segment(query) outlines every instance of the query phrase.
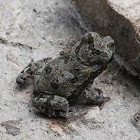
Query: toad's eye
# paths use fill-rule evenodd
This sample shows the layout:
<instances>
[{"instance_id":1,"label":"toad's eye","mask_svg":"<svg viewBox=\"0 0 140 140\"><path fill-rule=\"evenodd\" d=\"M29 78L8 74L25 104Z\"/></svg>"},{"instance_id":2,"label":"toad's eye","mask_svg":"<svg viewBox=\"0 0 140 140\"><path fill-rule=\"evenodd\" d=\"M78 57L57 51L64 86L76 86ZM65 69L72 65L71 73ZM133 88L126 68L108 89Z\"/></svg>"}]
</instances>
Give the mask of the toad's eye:
<instances>
[{"instance_id":1,"label":"toad's eye","mask_svg":"<svg viewBox=\"0 0 140 140\"><path fill-rule=\"evenodd\" d=\"M94 41L92 35L90 38L89 36L88 43L93 43Z\"/></svg>"},{"instance_id":2,"label":"toad's eye","mask_svg":"<svg viewBox=\"0 0 140 140\"><path fill-rule=\"evenodd\" d=\"M91 34L92 33L88 33L88 34L83 36L82 38L82 42L85 43L92 43L93 42L93 38Z\"/></svg>"},{"instance_id":3,"label":"toad's eye","mask_svg":"<svg viewBox=\"0 0 140 140\"><path fill-rule=\"evenodd\" d=\"M115 46L115 44L116 43L112 42L108 44L107 43L107 47L111 48Z\"/></svg>"},{"instance_id":4,"label":"toad's eye","mask_svg":"<svg viewBox=\"0 0 140 140\"><path fill-rule=\"evenodd\" d=\"M93 38L90 33L87 35L88 39L88 43L93 43L94 39L93 41Z\"/></svg>"},{"instance_id":5,"label":"toad's eye","mask_svg":"<svg viewBox=\"0 0 140 140\"><path fill-rule=\"evenodd\" d=\"M88 42L88 38L84 36L83 38L82 36L82 41L83 43L87 43Z\"/></svg>"}]
</instances>

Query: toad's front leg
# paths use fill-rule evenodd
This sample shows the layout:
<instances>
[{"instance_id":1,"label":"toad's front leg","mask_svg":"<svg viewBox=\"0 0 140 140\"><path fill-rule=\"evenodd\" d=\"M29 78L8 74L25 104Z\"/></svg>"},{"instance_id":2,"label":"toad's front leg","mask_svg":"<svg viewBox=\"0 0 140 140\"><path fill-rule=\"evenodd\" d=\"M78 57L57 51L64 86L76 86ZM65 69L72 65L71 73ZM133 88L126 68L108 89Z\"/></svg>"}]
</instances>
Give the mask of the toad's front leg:
<instances>
[{"instance_id":1,"label":"toad's front leg","mask_svg":"<svg viewBox=\"0 0 140 140\"><path fill-rule=\"evenodd\" d=\"M106 102L110 100L110 97L104 97L103 94L102 90L97 88L93 88L91 87L89 88L90 87L86 88L84 92L80 95L77 101L78 101L78 103L86 104L90 104L97 105L101 107L102 107L102 105Z\"/></svg>"},{"instance_id":2,"label":"toad's front leg","mask_svg":"<svg viewBox=\"0 0 140 140\"><path fill-rule=\"evenodd\" d=\"M69 110L69 104L67 100L67 99L64 98L60 96L54 95L43 95L39 97L34 97L33 100L33 105L43 113L44 113L50 117L53 116L59 116L66 117L66 114Z\"/></svg>"},{"instance_id":3,"label":"toad's front leg","mask_svg":"<svg viewBox=\"0 0 140 140\"><path fill-rule=\"evenodd\" d=\"M103 91L101 89L95 88L91 88L87 90L85 94L87 95L85 95L87 99L87 103L92 104L98 105L100 108L101 110L103 108L104 104L105 103L109 101L110 101L110 97L104 97L103 95Z\"/></svg>"}]
</instances>

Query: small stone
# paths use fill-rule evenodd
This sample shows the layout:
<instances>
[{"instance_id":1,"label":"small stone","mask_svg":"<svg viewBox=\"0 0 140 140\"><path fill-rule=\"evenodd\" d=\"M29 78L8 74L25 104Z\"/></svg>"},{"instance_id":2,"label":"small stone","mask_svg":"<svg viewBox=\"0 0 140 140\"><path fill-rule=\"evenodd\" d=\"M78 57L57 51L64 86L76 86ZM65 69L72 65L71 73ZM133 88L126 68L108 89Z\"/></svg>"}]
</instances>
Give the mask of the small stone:
<instances>
[{"instance_id":1,"label":"small stone","mask_svg":"<svg viewBox=\"0 0 140 140\"><path fill-rule=\"evenodd\" d=\"M2 121L1 126L5 126L7 133L13 135L14 136L20 134L20 129L14 125L18 125L21 120L10 120L8 121L3 122Z\"/></svg>"}]
</instances>

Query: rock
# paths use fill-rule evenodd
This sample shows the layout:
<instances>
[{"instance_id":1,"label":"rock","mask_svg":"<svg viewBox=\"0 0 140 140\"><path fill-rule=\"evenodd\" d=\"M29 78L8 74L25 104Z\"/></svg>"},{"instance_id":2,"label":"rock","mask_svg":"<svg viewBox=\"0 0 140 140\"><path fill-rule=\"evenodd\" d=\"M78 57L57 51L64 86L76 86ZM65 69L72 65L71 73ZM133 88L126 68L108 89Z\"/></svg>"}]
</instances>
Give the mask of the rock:
<instances>
[{"instance_id":1,"label":"rock","mask_svg":"<svg viewBox=\"0 0 140 140\"><path fill-rule=\"evenodd\" d=\"M138 76L140 79L140 67L139 69L140 63L139 57L140 53L140 31L139 33L140 25L140 5L139 0L131 0L127 1L117 0L108 0L110 1L104 0L105 1L100 0L96 1L97 0L74 0L79 8L85 19L88 25L90 24L91 25L93 30L98 32L103 35L110 35L115 40L116 44L116 52L115 59L119 64L121 66L125 67L126 70L135 76Z\"/></svg>"}]
</instances>

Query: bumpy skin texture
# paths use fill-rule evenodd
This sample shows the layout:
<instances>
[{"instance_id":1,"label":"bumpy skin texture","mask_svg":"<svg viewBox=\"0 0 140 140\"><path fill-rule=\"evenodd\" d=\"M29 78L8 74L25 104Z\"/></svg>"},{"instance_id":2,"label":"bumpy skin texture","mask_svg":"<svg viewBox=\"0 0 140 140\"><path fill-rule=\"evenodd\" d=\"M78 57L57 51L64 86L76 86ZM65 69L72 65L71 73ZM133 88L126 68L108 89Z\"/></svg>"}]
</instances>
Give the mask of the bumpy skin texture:
<instances>
[{"instance_id":1,"label":"bumpy skin texture","mask_svg":"<svg viewBox=\"0 0 140 140\"><path fill-rule=\"evenodd\" d=\"M79 102L82 104L93 104L100 105L107 101L111 99L108 97L104 97L102 92L100 89L96 89L90 88L95 78L107 68L107 66L111 59L115 49L114 42L110 36L100 37L97 33L93 32L89 32L82 37L82 39L71 48L63 53L55 59L47 63L47 59L40 60L34 63L33 61L20 73L16 80L20 84L24 83L25 80L30 77L34 77L33 101L33 105L41 111L49 116L61 116L66 117L66 115L69 110L69 104L72 102Z\"/></svg>"}]
</instances>

